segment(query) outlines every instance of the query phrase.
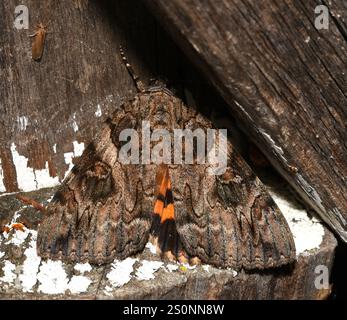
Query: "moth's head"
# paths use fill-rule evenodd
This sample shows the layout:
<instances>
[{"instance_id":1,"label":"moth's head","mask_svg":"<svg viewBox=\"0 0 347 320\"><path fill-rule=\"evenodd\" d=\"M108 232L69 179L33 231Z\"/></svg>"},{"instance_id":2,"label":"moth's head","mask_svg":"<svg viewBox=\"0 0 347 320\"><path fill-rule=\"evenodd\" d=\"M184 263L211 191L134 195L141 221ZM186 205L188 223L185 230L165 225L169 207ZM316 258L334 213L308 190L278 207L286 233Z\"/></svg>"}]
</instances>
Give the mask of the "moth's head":
<instances>
[{"instance_id":1,"label":"moth's head","mask_svg":"<svg viewBox=\"0 0 347 320\"><path fill-rule=\"evenodd\" d=\"M158 88L167 88L168 81L167 79L155 78L151 78L149 81L149 87L153 89Z\"/></svg>"},{"instance_id":2,"label":"moth's head","mask_svg":"<svg viewBox=\"0 0 347 320\"><path fill-rule=\"evenodd\" d=\"M151 114L150 119L151 127L158 128L163 128L168 129L173 128L177 128L177 121L175 116L175 112L174 108L177 106L172 102L176 99L172 95L168 90L162 90L157 92L153 96L151 103L150 101Z\"/></svg>"}]
</instances>

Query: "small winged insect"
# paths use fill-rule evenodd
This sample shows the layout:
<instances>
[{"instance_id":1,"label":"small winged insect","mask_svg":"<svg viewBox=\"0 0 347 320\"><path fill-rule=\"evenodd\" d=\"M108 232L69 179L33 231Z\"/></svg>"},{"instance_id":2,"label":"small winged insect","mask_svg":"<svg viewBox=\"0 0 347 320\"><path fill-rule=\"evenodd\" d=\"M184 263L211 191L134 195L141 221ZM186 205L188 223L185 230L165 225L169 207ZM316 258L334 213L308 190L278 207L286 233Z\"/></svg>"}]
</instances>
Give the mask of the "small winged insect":
<instances>
[{"instance_id":1,"label":"small winged insect","mask_svg":"<svg viewBox=\"0 0 347 320\"><path fill-rule=\"evenodd\" d=\"M33 38L32 43L32 59L36 61L40 61L42 57L44 49L46 36L47 32L47 25L42 24L44 23L39 23L36 27L35 33L29 36Z\"/></svg>"},{"instance_id":2,"label":"small winged insect","mask_svg":"<svg viewBox=\"0 0 347 320\"><path fill-rule=\"evenodd\" d=\"M121 50L122 58L138 89L133 99L121 105L105 123L59 188L51 202L45 209L44 221L39 226L37 241L37 251L42 258L62 259L70 262L83 261L98 264L108 263L116 258L123 259L142 251L151 237L162 253L169 253L180 261L180 257L194 259L223 268L265 269L284 265L295 261L295 246L291 232L284 217L260 181L228 140L227 143L227 166L225 172L219 175L208 174L211 163L177 164L160 164L154 163L124 164L117 157L121 150L120 133L125 129L129 128L141 136L141 122L148 121L155 127L172 131L176 129L201 128L204 133L214 128L211 122L197 111L188 107L165 87L146 88L136 75Z\"/></svg>"}]
</instances>

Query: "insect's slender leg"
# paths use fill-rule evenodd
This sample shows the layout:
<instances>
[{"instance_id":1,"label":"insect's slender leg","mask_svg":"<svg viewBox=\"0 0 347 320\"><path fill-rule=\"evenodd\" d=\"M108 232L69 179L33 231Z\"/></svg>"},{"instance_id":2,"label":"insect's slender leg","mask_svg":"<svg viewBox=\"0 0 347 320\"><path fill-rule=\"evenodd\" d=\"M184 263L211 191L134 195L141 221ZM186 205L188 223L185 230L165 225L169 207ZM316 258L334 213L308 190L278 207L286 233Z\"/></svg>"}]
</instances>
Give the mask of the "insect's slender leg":
<instances>
[{"instance_id":1,"label":"insect's slender leg","mask_svg":"<svg viewBox=\"0 0 347 320\"><path fill-rule=\"evenodd\" d=\"M139 92L143 92L145 91L145 87L144 85L137 74L134 71L132 67L128 61L126 57L122 47L120 45L120 53L122 60L126 67L133 80L135 83L136 87Z\"/></svg>"}]
</instances>

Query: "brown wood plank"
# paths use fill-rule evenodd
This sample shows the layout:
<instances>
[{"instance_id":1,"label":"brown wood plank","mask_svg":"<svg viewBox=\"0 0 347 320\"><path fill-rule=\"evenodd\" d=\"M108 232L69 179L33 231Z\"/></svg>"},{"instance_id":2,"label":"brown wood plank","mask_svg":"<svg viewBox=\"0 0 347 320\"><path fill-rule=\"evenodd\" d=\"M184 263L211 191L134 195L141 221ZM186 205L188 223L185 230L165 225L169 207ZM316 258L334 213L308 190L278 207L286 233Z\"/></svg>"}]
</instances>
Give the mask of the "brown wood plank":
<instances>
[{"instance_id":1,"label":"brown wood plank","mask_svg":"<svg viewBox=\"0 0 347 320\"><path fill-rule=\"evenodd\" d=\"M14 26L16 1L6 0L0 3L0 26L2 31L0 37L0 193L35 189L35 178L38 182L38 188L42 187L37 170L49 171L51 178L58 177L61 181L69 168L67 158L76 157L74 143L87 143L93 138L99 126L118 105L134 96L136 89L133 82L119 56L119 45L124 47L129 60L146 83L159 74L170 74L170 78L177 79L183 57L169 37L159 30L157 23L142 3L136 0L121 1L55 0L29 0L24 3L29 11L29 29L17 30ZM39 22L48 23L46 40L41 61L37 62L32 59L30 34L34 33L35 27ZM22 172L31 173L24 177Z\"/></svg>"},{"instance_id":2,"label":"brown wood plank","mask_svg":"<svg viewBox=\"0 0 347 320\"><path fill-rule=\"evenodd\" d=\"M209 0L143 0L158 19L169 31L183 50L219 91L229 105L230 109L244 130L259 147L285 179L292 185L306 203L316 210L321 217L336 231L343 240L347 241L347 67L347 45L346 26L347 8L343 1L322 1L331 8L328 30L317 30L314 26L316 1L312 0L301 1L293 0L276 1L222 0L215 1Z\"/></svg>"}]
</instances>

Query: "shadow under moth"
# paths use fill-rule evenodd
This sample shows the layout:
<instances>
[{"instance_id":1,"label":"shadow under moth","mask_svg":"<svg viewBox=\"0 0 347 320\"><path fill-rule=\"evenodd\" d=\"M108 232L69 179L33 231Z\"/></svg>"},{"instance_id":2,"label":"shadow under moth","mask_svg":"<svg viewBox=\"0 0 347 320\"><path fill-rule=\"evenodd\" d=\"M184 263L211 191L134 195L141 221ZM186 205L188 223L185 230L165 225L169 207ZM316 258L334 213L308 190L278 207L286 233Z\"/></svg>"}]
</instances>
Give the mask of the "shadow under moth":
<instances>
[{"instance_id":1,"label":"shadow under moth","mask_svg":"<svg viewBox=\"0 0 347 320\"><path fill-rule=\"evenodd\" d=\"M227 143L227 168L222 175L207 174L211 164L125 164L119 161L119 152L124 142L120 141L119 136L123 129L130 128L136 131L141 139L142 121L149 121L152 128L169 130L202 128L205 132L213 127L212 123L201 114L187 106L164 87L145 88L137 77L133 76L139 90L134 98L120 106L105 123L93 142L88 145L83 154L59 188L45 211L45 217L38 229L37 252L42 258L62 259L69 262L86 261L96 264L108 263L116 258L123 259L142 251L151 237L163 253L168 253L179 260L183 257L194 258L221 268L248 269L262 269L276 267L293 262L295 258L295 246L291 232L284 217L260 181L228 140ZM133 70L123 57L129 72L133 75Z\"/></svg>"}]
</instances>

